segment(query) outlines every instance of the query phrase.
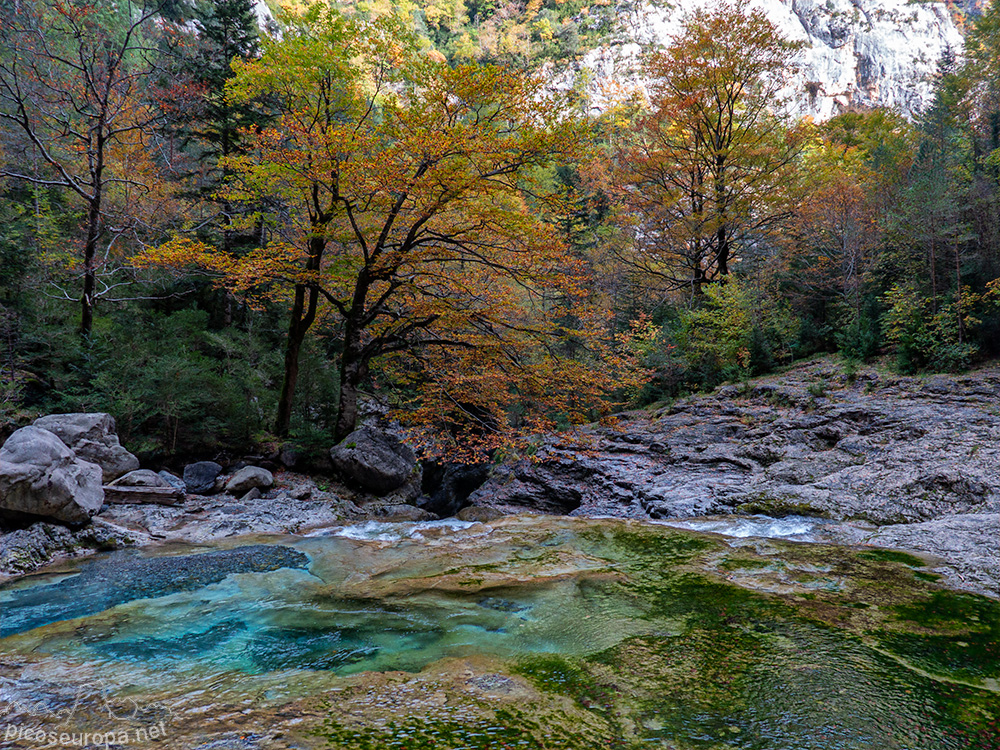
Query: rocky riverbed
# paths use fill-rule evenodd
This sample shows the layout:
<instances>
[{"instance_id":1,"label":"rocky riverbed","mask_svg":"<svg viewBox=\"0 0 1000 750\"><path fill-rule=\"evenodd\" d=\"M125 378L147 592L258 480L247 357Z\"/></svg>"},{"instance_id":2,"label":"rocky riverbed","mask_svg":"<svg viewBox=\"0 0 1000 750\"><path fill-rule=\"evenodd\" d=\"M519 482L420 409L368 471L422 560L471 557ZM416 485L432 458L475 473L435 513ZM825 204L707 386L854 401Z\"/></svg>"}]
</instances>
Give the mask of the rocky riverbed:
<instances>
[{"instance_id":1,"label":"rocky riverbed","mask_svg":"<svg viewBox=\"0 0 1000 750\"><path fill-rule=\"evenodd\" d=\"M481 520L501 514L540 513L678 520L710 516L818 517L838 522L824 525L824 540L903 549L929 555L949 585L997 597L1000 585L1000 368L994 366L959 376L900 377L868 367L851 374L833 360L819 360L780 374L619 416L613 424L590 426L569 437L546 440L533 457L496 466L488 480L469 497L464 517ZM0 537L0 578L26 573L56 558L130 546L179 541L201 543L238 535L294 533L368 519L420 521L431 517L413 491L377 498L330 478L278 472L272 489L246 496L189 494L177 505L105 505L88 526L74 529L54 523L37 523L4 530Z\"/></svg>"}]
</instances>

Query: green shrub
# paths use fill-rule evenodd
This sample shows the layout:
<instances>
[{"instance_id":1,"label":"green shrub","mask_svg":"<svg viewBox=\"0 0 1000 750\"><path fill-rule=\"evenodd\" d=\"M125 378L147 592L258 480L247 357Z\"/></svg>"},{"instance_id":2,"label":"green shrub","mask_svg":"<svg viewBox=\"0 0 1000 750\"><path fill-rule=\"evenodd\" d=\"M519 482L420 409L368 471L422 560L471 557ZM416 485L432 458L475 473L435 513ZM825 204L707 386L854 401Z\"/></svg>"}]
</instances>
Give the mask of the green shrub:
<instances>
[{"instance_id":1,"label":"green shrub","mask_svg":"<svg viewBox=\"0 0 1000 750\"><path fill-rule=\"evenodd\" d=\"M798 334L799 323L788 307L774 296L755 289L738 278L730 276L722 281L706 286L699 304L681 315L678 343L692 370L701 374L708 385L711 380L737 380L768 371L778 363L791 359Z\"/></svg>"},{"instance_id":2,"label":"green shrub","mask_svg":"<svg viewBox=\"0 0 1000 750\"><path fill-rule=\"evenodd\" d=\"M865 361L878 354L881 343L881 333L877 298L869 298L857 310L854 306L845 304L838 307L836 316L838 321L834 335L838 349L847 359Z\"/></svg>"},{"instance_id":3,"label":"green shrub","mask_svg":"<svg viewBox=\"0 0 1000 750\"><path fill-rule=\"evenodd\" d=\"M934 312L931 299L922 296L913 286L894 285L884 296L887 309L883 317L886 338L894 346L897 368L905 374L926 370L941 371L960 371L968 368L978 352L978 346L970 335L979 321L973 314L973 308L987 301L983 296L964 289L960 300L953 296L946 298Z\"/></svg>"},{"instance_id":4,"label":"green shrub","mask_svg":"<svg viewBox=\"0 0 1000 750\"><path fill-rule=\"evenodd\" d=\"M89 342L83 341L70 330L58 337L64 346L34 355L33 369L45 372L52 386L41 407L48 411L105 411L115 416L121 441L141 458L211 453L232 448L245 450L273 417L277 386L280 382L280 349L256 334L232 328L219 331L207 330L208 312L188 309L168 314L127 307L95 320L94 334Z\"/></svg>"}]
</instances>

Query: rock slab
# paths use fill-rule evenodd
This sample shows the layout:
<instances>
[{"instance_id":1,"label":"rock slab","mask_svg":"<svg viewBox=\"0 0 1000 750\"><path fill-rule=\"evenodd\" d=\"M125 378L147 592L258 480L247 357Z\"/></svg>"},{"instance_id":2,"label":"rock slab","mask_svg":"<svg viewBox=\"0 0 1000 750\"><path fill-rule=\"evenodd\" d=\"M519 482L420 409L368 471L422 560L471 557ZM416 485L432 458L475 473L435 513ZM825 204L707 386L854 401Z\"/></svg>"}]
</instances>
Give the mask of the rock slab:
<instances>
[{"instance_id":1,"label":"rock slab","mask_svg":"<svg viewBox=\"0 0 1000 750\"><path fill-rule=\"evenodd\" d=\"M549 438L532 460L515 460L497 466L489 480L469 497L470 503L508 513L535 512L659 519L736 514L800 515L871 524L881 528L868 543L931 553L947 560L967 588L1000 592L1000 565L995 534L1000 507L1000 369L996 365L958 376L900 377L868 368L848 374L832 360L819 360L781 374L679 400L661 408L620 414L617 424L582 428L575 437Z\"/></svg>"},{"instance_id":2,"label":"rock slab","mask_svg":"<svg viewBox=\"0 0 1000 750\"><path fill-rule=\"evenodd\" d=\"M81 459L54 433L34 425L16 430L0 449L0 508L14 512L47 517L67 523L80 523L88 521L103 505L102 470L99 465Z\"/></svg>"},{"instance_id":3,"label":"rock slab","mask_svg":"<svg viewBox=\"0 0 1000 750\"><path fill-rule=\"evenodd\" d=\"M104 483L109 482L129 472L139 469L139 460L119 443L114 417L105 413L69 413L48 415L35 421L34 426L47 430L55 434L81 459L98 465L102 470Z\"/></svg>"},{"instance_id":4,"label":"rock slab","mask_svg":"<svg viewBox=\"0 0 1000 750\"><path fill-rule=\"evenodd\" d=\"M122 476L110 483L111 486L122 487L136 487L157 488L172 487L161 475L153 471L140 469L128 473Z\"/></svg>"}]
</instances>

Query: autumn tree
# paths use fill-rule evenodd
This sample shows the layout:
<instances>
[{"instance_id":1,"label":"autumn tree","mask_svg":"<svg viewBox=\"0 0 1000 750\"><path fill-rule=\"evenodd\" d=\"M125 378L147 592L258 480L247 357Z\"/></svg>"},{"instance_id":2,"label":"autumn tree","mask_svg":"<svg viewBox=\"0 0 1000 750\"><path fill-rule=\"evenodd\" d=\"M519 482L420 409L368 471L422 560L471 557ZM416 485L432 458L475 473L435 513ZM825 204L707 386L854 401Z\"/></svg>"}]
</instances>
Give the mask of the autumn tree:
<instances>
[{"instance_id":1,"label":"autumn tree","mask_svg":"<svg viewBox=\"0 0 1000 750\"><path fill-rule=\"evenodd\" d=\"M651 55L646 64L652 110L637 122L633 136L617 149L612 185L620 207L619 216L631 239L625 258L650 281L667 290L689 288L696 295L703 284L728 275L732 262L765 236L790 214L786 197L800 140L782 111L782 89L793 66L794 45L786 40L760 11L740 3L697 10L683 20L681 30L664 51Z\"/></svg>"},{"instance_id":2,"label":"autumn tree","mask_svg":"<svg viewBox=\"0 0 1000 750\"><path fill-rule=\"evenodd\" d=\"M195 263L219 272L222 282L240 293L263 293L290 303L284 379L275 428L279 435L289 431L301 347L308 330L325 314L339 327L340 398L334 436L339 440L353 430L358 418L358 396L376 360L390 360L400 382L418 390L424 421L475 423L478 431L502 434L512 399L540 411L576 419L595 404L589 397L620 380L616 373L630 372L626 358L605 358L601 367L559 362L550 344L558 337L579 336L596 358L601 345L592 334L600 316L589 315L578 269L545 216L559 213L558 199L533 177L554 159L569 161L583 148L583 129L534 75L483 65L449 66L419 51L416 40L392 20L344 17L331 10L312 8L290 25L281 40L265 40L261 58L237 63L229 92L234 105L267 94L280 112L273 125L248 136L252 148L227 162L235 177L227 195L240 200L266 201L275 208L265 218L280 239L240 259L183 238L162 247L148 261L176 265ZM552 320L551 307L568 303L577 307L579 326L571 332Z\"/></svg>"},{"instance_id":3,"label":"autumn tree","mask_svg":"<svg viewBox=\"0 0 1000 750\"><path fill-rule=\"evenodd\" d=\"M137 229L131 209L151 189L145 179L155 170L146 148L146 134L155 115L143 98L151 79L153 50L144 36L156 11L132 2L111 5L90 0L69 3L58 0L25 0L4 4L4 19L0 27L0 120L6 127L7 149L23 147L26 159L4 165L3 174L8 178L66 190L83 204L81 333L88 337L92 329L95 299L112 286L101 282L101 250L122 234ZM33 159L42 165L33 169Z\"/></svg>"}]
</instances>

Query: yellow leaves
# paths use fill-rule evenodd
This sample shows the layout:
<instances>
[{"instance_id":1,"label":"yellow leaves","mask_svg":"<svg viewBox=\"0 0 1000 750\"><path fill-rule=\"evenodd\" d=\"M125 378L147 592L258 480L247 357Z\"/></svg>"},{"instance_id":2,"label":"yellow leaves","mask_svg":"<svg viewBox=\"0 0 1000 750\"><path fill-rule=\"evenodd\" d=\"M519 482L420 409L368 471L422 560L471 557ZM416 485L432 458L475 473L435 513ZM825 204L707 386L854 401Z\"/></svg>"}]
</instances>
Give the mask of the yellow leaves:
<instances>
[{"instance_id":1,"label":"yellow leaves","mask_svg":"<svg viewBox=\"0 0 1000 750\"><path fill-rule=\"evenodd\" d=\"M423 52L388 20L345 19L326 9L310 9L286 39L269 41L262 58L239 65L229 88L234 103L251 92L277 102L280 117L269 127L245 136L248 154L224 162L232 178L223 197L269 208L251 220L269 229L270 244L239 257L227 255L190 239L178 238L148 252L140 262L172 268L197 267L230 290L251 300L281 300L294 289L300 308L304 297L334 310L344 331L344 360L365 367L381 361L385 377L414 398L410 418L449 430L456 443L510 444L520 431L576 422L599 415L604 395L618 387L633 390L646 374L636 365L649 330L635 330L616 338L605 335L606 316L590 302L582 262L571 256L554 221L572 207L550 176L552 163L567 164L589 152L589 124L572 116L565 98L547 92L543 81L525 72L481 64L448 65Z\"/></svg>"},{"instance_id":2,"label":"yellow leaves","mask_svg":"<svg viewBox=\"0 0 1000 750\"><path fill-rule=\"evenodd\" d=\"M132 259L132 266L141 269L157 268L186 273L197 271L214 278L217 286L224 287L246 299L252 305L266 300L275 299L295 283L316 283L318 274L301 270L301 251L295 247L284 243L274 243L265 248L257 248L242 256L229 255L202 242L184 237L175 237L167 242L144 251Z\"/></svg>"},{"instance_id":3,"label":"yellow leaves","mask_svg":"<svg viewBox=\"0 0 1000 750\"><path fill-rule=\"evenodd\" d=\"M532 27L543 41L550 41L553 39L555 31L553 28L551 23L548 18L544 18L533 23Z\"/></svg>"},{"instance_id":4,"label":"yellow leaves","mask_svg":"<svg viewBox=\"0 0 1000 750\"><path fill-rule=\"evenodd\" d=\"M194 268L199 268L223 274L229 267L231 260L204 243L189 238L177 237L157 247L147 249L132 258L132 265L137 268L144 269L156 267L174 270L188 270Z\"/></svg>"}]
</instances>

